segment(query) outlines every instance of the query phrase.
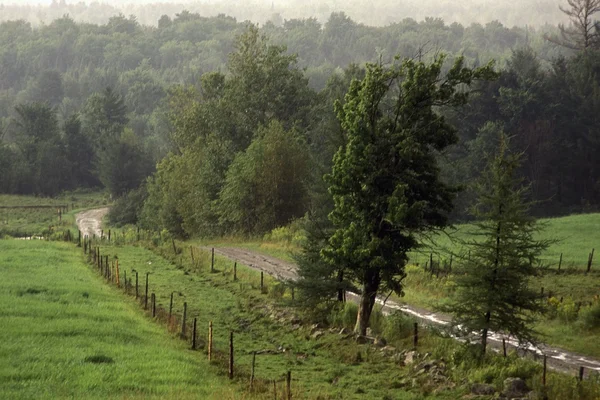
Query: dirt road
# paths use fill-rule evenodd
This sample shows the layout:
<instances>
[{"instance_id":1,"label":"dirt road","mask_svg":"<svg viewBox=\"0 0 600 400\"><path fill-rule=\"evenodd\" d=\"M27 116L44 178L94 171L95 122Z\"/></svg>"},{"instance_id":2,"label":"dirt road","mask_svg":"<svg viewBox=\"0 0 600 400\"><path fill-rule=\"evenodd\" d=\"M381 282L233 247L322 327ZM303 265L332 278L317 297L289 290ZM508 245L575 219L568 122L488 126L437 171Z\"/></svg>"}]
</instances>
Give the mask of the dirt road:
<instances>
[{"instance_id":1,"label":"dirt road","mask_svg":"<svg viewBox=\"0 0 600 400\"><path fill-rule=\"evenodd\" d=\"M261 254L244 249L224 247L225 248L215 248L215 253L241 263L257 270L264 271L279 280L293 280L297 279L296 265L273 257ZM541 359L545 353L548 363L551 368L564 371L578 371L580 366L600 373L600 360L574 353L550 346L542 345L536 347L531 345L526 349L520 348L521 352L537 359ZM420 308L402 304L389 300L384 304L383 299L379 298L378 303L384 313L388 314L395 311L399 311L412 316L427 324L451 327L451 318L447 315L436 313ZM497 350L502 349L502 339L504 338L508 347L517 348L519 343L511 338L492 332L489 338L489 343ZM348 293L346 298L352 301L358 301L358 296L353 293Z\"/></svg>"},{"instance_id":2,"label":"dirt road","mask_svg":"<svg viewBox=\"0 0 600 400\"><path fill-rule=\"evenodd\" d=\"M101 236L101 226L102 220L109 210L109 208L102 208L98 209L95 209L82 212L76 215L76 223L83 236L93 237L95 235L99 237Z\"/></svg>"}]
</instances>

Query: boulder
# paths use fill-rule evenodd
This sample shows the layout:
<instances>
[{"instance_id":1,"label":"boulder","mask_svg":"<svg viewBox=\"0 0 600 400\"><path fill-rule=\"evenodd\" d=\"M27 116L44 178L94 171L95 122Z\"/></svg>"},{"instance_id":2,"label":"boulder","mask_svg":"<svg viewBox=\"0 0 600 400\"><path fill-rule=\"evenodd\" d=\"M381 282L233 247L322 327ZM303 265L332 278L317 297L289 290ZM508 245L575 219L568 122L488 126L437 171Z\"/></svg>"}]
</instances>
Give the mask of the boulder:
<instances>
[{"instance_id":1,"label":"boulder","mask_svg":"<svg viewBox=\"0 0 600 400\"><path fill-rule=\"evenodd\" d=\"M413 364L416 360L418 354L417 352L413 350L406 353L404 360L404 364L407 365Z\"/></svg>"},{"instance_id":2,"label":"boulder","mask_svg":"<svg viewBox=\"0 0 600 400\"><path fill-rule=\"evenodd\" d=\"M502 396L508 399L517 399L527 397L527 395L530 391L525 381L520 378L507 378L504 382L504 389L502 393Z\"/></svg>"},{"instance_id":3,"label":"boulder","mask_svg":"<svg viewBox=\"0 0 600 400\"><path fill-rule=\"evenodd\" d=\"M496 391L494 386L493 385L478 383L476 383L471 386L471 393L477 395L493 395Z\"/></svg>"}]
</instances>

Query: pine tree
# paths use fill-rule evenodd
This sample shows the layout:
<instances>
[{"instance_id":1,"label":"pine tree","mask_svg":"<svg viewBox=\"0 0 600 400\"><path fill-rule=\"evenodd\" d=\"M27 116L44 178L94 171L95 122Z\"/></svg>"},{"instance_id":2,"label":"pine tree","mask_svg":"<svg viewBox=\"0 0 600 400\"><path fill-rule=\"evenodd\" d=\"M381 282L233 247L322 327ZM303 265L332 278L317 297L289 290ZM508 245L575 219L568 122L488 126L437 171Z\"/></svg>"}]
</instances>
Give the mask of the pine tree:
<instances>
[{"instance_id":1,"label":"pine tree","mask_svg":"<svg viewBox=\"0 0 600 400\"><path fill-rule=\"evenodd\" d=\"M536 314L543 309L538 294L529 285L530 279L538 275L540 262L539 257L551 242L535 240L534 235L543 228L527 213L532 203L526 200L530 189L517 174L523 155L510 152L506 135L502 132L497 153L489 162L476 187L478 202L470 211L477 220L474 224L473 239L463 243L470 254L463 262L456 276L457 289L451 304L444 308L454 314L455 326L460 326L463 334L469 337L474 331L479 336L483 355L486 351L488 337L491 332L501 332L517 339L521 343L535 343L536 333L533 326Z\"/></svg>"}]
</instances>

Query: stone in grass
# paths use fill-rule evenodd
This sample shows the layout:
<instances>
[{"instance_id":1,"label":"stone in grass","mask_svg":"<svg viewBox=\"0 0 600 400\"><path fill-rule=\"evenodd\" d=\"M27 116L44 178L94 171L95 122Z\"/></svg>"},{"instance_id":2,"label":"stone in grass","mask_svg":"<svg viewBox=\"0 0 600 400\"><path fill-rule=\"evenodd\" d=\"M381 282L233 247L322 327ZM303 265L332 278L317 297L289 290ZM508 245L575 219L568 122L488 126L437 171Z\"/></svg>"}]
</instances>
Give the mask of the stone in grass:
<instances>
[{"instance_id":1,"label":"stone in grass","mask_svg":"<svg viewBox=\"0 0 600 400\"><path fill-rule=\"evenodd\" d=\"M530 391L525 381L520 378L507 378L504 382L504 389L501 395L503 398L510 399L516 399L525 398Z\"/></svg>"},{"instance_id":2,"label":"stone in grass","mask_svg":"<svg viewBox=\"0 0 600 400\"><path fill-rule=\"evenodd\" d=\"M418 353L417 352L413 350L414 351L410 351L405 354L404 363L404 365L409 365L414 363L415 362L418 355Z\"/></svg>"},{"instance_id":3,"label":"stone in grass","mask_svg":"<svg viewBox=\"0 0 600 400\"><path fill-rule=\"evenodd\" d=\"M476 383L471 386L471 393L477 395L493 395L496 391L494 386L493 385L478 383Z\"/></svg>"}]
</instances>

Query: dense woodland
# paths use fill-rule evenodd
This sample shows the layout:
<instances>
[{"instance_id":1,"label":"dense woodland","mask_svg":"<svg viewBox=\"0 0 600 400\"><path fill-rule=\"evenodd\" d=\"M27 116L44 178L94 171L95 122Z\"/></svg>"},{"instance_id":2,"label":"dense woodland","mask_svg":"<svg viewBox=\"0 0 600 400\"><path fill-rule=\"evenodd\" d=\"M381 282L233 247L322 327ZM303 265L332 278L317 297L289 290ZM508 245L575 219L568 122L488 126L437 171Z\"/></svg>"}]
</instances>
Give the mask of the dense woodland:
<instances>
[{"instance_id":1,"label":"dense woodland","mask_svg":"<svg viewBox=\"0 0 600 400\"><path fill-rule=\"evenodd\" d=\"M442 53L447 54L444 72L461 56L466 66L480 67L495 59L496 79L475 81L469 103L458 108L436 107L457 130L457 143L435 154L446 183L464 185L454 202L453 221L467 218L466 209L474 197L467 183L477 178L483 167L483 154L494 152L500 130L511 136L511 147L527 156L519 172L531 185L537 215L554 215L597 209L600 202L600 114L600 56L595 39L583 46L572 37L572 48L558 45L558 29L507 28L498 22L465 26L433 18L417 21L409 18L380 28L357 23L343 13L332 13L323 25L313 18L269 22L260 27L222 15L209 18L181 10L176 17L161 16L156 26L141 25L135 17L113 16L104 24L79 23L66 16L36 27L22 20L0 23L0 192L51 196L68 189L104 187L119 201L114 213L116 222L138 222L147 227L183 236L233 233L262 234L312 212L325 216L333 205L322 176L330 172L334 153L347 142L333 105L343 101L352 79L364 77L366 61L394 65L394 56L429 62Z\"/></svg>"}]
</instances>

